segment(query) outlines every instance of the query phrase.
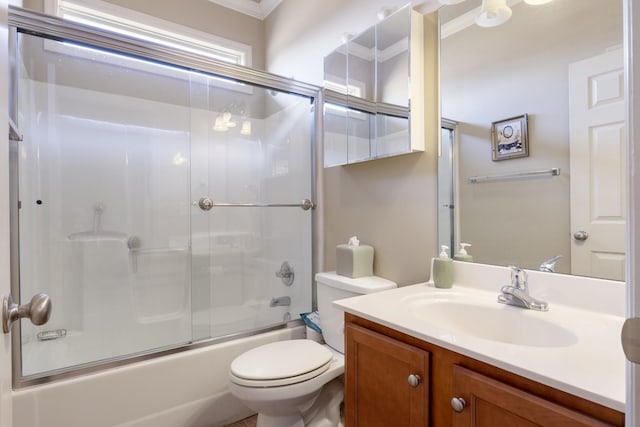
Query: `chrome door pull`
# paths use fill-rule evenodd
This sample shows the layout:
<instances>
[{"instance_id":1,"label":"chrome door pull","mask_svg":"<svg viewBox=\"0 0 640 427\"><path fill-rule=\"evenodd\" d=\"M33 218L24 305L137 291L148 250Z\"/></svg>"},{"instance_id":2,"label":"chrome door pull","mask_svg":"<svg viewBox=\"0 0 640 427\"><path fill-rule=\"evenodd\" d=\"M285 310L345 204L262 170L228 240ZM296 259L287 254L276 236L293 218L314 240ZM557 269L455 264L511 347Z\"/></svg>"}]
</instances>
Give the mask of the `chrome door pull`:
<instances>
[{"instance_id":1,"label":"chrome door pull","mask_svg":"<svg viewBox=\"0 0 640 427\"><path fill-rule=\"evenodd\" d=\"M22 318L29 318L33 324L37 326L45 324L49 320L51 313L51 301L49 295L40 293L33 296L29 303L21 305L15 304L12 299L11 295L4 296L2 302L2 321L3 331L6 335L11 331L11 327L14 322Z\"/></svg>"}]
</instances>

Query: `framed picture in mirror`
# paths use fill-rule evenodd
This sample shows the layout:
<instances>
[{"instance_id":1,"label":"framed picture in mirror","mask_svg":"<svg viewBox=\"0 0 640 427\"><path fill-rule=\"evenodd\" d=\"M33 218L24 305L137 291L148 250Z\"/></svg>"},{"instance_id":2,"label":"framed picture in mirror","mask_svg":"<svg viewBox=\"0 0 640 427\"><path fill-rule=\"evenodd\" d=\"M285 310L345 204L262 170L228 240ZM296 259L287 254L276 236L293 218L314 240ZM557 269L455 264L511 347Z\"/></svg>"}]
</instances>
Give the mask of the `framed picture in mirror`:
<instances>
[{"instance_id":1,"label":"framed picture in mirror","mask_svg":"<svg viewBox=\"0 0 640 427\"><path fill-rule=\"evenodd\" d=\"M492 138L492 159L496 161L529 156L529 145L527 129L527 114L522 115L494 122L493 121L491 130Z\"/></svg>"}]
</instances>

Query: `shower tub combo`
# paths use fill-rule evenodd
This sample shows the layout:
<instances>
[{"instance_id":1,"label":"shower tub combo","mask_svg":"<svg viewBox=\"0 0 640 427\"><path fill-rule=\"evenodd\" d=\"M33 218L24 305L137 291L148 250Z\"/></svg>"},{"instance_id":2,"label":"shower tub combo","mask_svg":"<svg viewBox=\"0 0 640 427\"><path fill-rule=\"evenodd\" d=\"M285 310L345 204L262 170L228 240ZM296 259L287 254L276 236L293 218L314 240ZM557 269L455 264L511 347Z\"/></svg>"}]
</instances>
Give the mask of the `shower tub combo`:
<instances>
[{"instance_id":1,"label":"shower tub combo","mask_svg":"<svg viewBox=\"0 0 640 427\"><path fill-rule=\"evenodd\" d=\"M39 327L23 321L13 330L14 364L14 418L18 426L55 425L218 425L249 414L226 392L226 370L232 358L256 344L302 336L299 315L312 309L315 143L320 92L317 87L241 67L13 8L10 14L16 59L13 73L14 119L22 138L11 143L12 209L12 293L23 301L42 291L54 302L51 319ZM62 412L60 406L72 401L74 407Z\"/></svg>"}]
</instances>

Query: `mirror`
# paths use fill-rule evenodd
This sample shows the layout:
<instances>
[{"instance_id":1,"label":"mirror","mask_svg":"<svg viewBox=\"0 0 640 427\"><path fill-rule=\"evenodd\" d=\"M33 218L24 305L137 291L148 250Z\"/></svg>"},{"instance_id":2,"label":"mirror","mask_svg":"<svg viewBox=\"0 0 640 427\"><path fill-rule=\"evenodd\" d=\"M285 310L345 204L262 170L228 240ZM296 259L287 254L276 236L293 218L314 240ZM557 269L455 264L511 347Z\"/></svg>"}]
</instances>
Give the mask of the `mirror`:
<instances>
[{"instance_id":1,"label":"mirror","mask_svg":"<svg viewBox=\"0 0 640 427\"><path fill-rule=\"evenodd\" d=\"M624 85L622 48L623 32L622 0L556 0L537 6L511 0L512 16L505 24L486 29L475 24L481 0L467 0L461 3L440 8L441 42L441 116L449 120L443 129L439 174L439 243L451 246L456 253L460 242L470 243L474 262L539 269L543 261L559 254L563 257L551 268L558 272L624 281L625 249L625 202ZM525 116L527 120L528 155L492 160L498 145L507 150L519 150L518 141L507 141L507 126L510 119Z\"/></svg>"},{"instance_id":2,"label":"mirror","mask_svg":"<svg viewBox=\"0 0 640 427\"><path fill-rule=\"evenodd\" d=\"M410 75L410 54L409 35L407 31L407 27L411 21L411 8L405 7L381 21L376 26L377 50L376 60L377 66L377 102L405 107L409 107L410 92L407 80Z\"/></svg>"},{"instance_id":3,"label":"mirror","mask_svg":"<svg viewBox=\"0 0 640 427\"><path fill-rule=\"evenodd\" d=\"M347 80L349 89L348 94L348 102L350 106L358 106L360 100L368 101L372 103L376 103L376 94L375 90L376 82L376 27L372 26L350 39L347 43Z\"/></svg>"},{"instance_id":4,"label":"mirror","mask_svg":"<svg viewBox=\"0 0 640 427\"><path fill-rule=\"evenodd\" d=\"M412 23L412 10L406 6L376 24L376 105L377 109L376 122L376 153L378 157L384 157L411 152L411 136L409 118L411 73L410 39L416 35L408 33L407 28L412 26L414 31L417 25Z\"/></svg>"},{"instance_id":5,"label":"mirror","mask_svg":"<svg viewBox=\"0 0 640 427\"><path fill-rule=\"evenodd\" d=\"M325 107L324 111L325 141L325 167L354 163L418 151L424 151L423 120L411 122L409 107L412 93L420 94L416 98L424 98L424 17L407 5L356 35L324 58ZM424 116L424 101L415 101L410 108L420 117Z\"/></svg>"},{"instance_id":6,"label":"mirror","mask_svg":"<svg viewBox=\"0 0 640 427\"><path fill-rule=\"evenodd\" d=\"M324 107L324 148L324 161L325 167L354 163L370 159L372 155L372 143L376 140L373 126L375 114L375 27L371 27L362 33L353 37L324 58L324 84L326 101Z\"/></svg>"},{"instance_id":7,"label":"mirror","mask_svg":"<svg viewBox=\"0 0 640 427\"><path fill-rule=\"evenodd\" d=\"M364 161L374 157L375 133L372 128L375 116L376 88L376 29L374 25L347 41L347 107L347 163L354 163Z\"/></svg>"}]
</instances>

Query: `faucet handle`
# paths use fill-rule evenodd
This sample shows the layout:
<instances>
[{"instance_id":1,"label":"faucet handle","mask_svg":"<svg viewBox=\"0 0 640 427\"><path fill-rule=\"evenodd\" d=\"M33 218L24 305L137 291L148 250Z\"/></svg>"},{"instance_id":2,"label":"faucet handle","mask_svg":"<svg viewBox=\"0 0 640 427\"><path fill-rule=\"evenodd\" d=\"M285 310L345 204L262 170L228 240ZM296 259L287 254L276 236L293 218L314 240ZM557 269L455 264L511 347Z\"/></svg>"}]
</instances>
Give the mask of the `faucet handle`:
<instances>
[{"instance_id":1,"label":"faucet handle","mask_svg":"<svg viewBox=\"0 0 640 427\"><path fill-rule=\"evenodd\" d=\"M511 272L511 281L514 288L520 289L526 291L527 289L527 275L525 271L516 266L510 266Z\"/></svg>"}]
</instances>

